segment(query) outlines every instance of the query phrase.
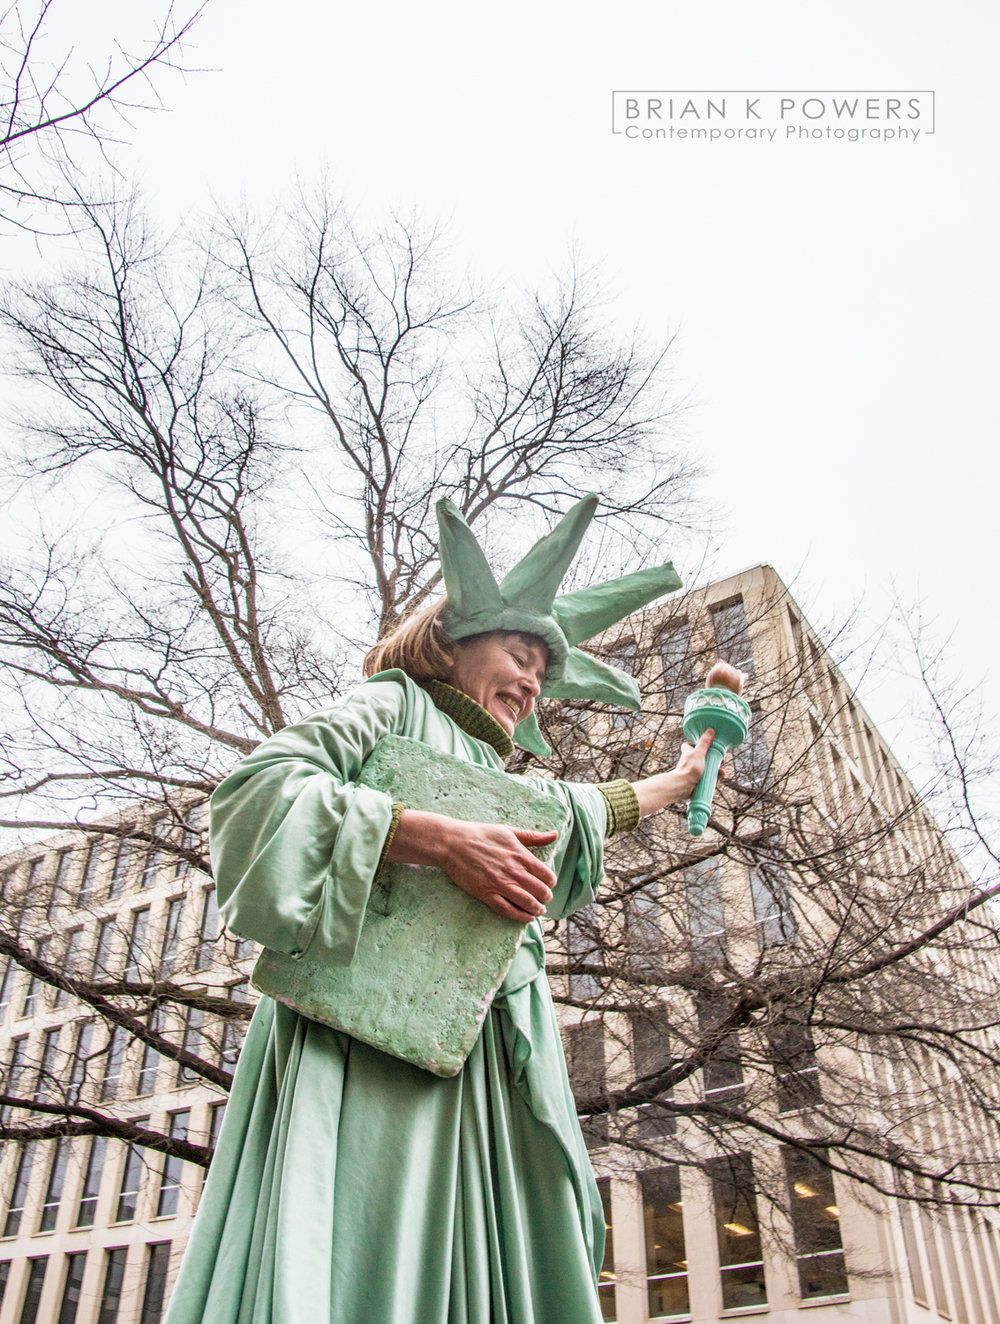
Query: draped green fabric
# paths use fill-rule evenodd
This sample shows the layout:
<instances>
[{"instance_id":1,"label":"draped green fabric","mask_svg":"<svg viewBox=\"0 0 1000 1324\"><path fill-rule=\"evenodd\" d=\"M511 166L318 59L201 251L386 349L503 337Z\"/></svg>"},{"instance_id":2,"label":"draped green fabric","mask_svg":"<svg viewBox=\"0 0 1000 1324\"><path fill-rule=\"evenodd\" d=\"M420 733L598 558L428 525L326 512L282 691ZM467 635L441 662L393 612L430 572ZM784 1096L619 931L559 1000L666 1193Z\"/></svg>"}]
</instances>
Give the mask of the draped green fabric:
<instances>
[{"instance_id":1,"label":"draped green fabric","mask_svg":"<svg viewBox=\"0 0 1000 1324\"><path fill-rule=\"evenodd\" d=\"M262 998L248 1031L221 1135L190 1242L166 1317L166 1324L595 1324L601 1319L595 1284L603 1253L604 1217L571 1096L547 980L539 924L530 927L462 1072L443 1080ZM267 740L220 785L212 801L212 853L223 916L231 931L271 947L340 964L350 961L391 815L389 798L353 783L375 741L392 731L483 766L503 766L492 746L467 734L402 673L394 670L373 678L344 700ZM571 825L552 863L558 877L549 916L563 916L591 902L601 878L606 805L596 786L530 779L569 808Z\"/></svg>"}]
</instances>

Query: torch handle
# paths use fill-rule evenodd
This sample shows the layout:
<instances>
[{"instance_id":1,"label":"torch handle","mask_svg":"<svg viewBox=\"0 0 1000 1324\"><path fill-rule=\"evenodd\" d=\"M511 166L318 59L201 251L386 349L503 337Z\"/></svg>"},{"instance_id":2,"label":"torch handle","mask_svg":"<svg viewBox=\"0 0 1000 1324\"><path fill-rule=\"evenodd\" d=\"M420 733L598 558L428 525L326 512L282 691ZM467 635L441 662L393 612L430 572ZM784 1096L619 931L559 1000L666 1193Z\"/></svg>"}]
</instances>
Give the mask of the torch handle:
<instances>
[{"instance_id":1,"label":"torch handle","mask_svg":"<svg viewBox=\"0 0 1000 1324\"><path fill-rule=\"evenodd\" d=\"M704 771L690 800L687 815L689 832L693 837L702 835L708 822L720 767L727 745L715 738L707 753Z\"/></svg>"}]
</instances>

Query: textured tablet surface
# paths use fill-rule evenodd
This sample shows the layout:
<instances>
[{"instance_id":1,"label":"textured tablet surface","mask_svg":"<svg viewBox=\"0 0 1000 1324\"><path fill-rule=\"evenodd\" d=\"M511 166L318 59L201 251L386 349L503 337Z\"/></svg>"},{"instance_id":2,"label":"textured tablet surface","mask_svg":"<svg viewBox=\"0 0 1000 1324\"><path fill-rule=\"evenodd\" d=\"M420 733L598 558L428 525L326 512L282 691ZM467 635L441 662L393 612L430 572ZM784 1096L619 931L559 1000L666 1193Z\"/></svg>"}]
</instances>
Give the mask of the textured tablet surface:
<instances>
[{"instance_id":1,"label":"textured tablet surface","mask_svg":"<svg viewBox=\"0 0 1000 1324\"><path fill-rule=\"evenodd\" d=\"M390 863L373 886L355 958L349 966L334 967L265 949L254 970L253 981L257 988L308 1017L340 1029L383 1050L443 1076L457 1075L476 1038L483 1020L521 941L525 925L503 919L456 887L440 869ZM540 831L562 830L567 814L560 802L502 771L478 767L405 737L387 735L379 741L358 780L410 806L465 820L499 823ZM535 853L544 859L553 853L551 845Z\"/></svg>"}]
</instances>

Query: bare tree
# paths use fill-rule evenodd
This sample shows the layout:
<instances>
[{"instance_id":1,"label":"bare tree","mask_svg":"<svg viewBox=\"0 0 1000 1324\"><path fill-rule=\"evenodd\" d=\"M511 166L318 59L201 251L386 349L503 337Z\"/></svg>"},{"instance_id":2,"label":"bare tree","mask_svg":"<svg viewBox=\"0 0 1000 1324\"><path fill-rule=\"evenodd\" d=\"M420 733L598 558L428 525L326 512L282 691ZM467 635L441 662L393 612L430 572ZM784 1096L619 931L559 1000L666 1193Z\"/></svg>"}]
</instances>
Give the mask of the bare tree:
<instances>
[{"instance_id":1,"label":"bare tree","mask_svg":"<svg viewBox=\"0 0 1000 1324\"><path fill-rule=\"evenodd\" d=\"M609 341L579 276L511 305L464 290L450 292L437 238L400 223L366 237L322 199L302 206L258 231L221 222L210 246L182 234L165 244L134 205L80 203L80 261L55 279L8 290L0 317L18 347L14 361L32 406L20 417L25 449L11 464L12 510L22 525L0 571L0 633L6 712L0 792L10 830L81 833L117 861L122 842L208 872L203 825L192 826L190 814L239 756L292 719L329 700L358 677L361 646L436 589L432 499L447 492L487 533L493 512L517 496L540 520L592 485L609 490L607 525L629 520L637 557L650 540L688 531L695 467L668 437L672 414L665 354ZM217 1040L246 1014L245 1002L154 970L126 979L114 962L81 978L58 950L37 952L53 924L48 904L20 869L5 920L10 960L50 987L64 990L103 1022L103 1053L117 1052L114 1027L224 1088L229 1073L214 1053L183 1055L184 1010L215 1018ZM38 1126L33 1101L8 1083L1 1135L29 1137ZM75 1125L98 1125L75 1104L64 1115ZM97 945L106 908L87 927L85 941ZM125 1138L119 1113L107 1106L108 1132Z\"/></svg>"},{"instance_id":2,"label":"bare tree","mask_svg":"<svg viewBox=\"0 0 1000 1324\"><path fill-rule=\"evenodd\" d=\"M580 1107L595 1141L639 1149L648 1162L704 1169L743 1151L773 1153L776 1163L753 1163L756 1186L789 1214L788 1172L809 1161L842 1174L874 1201L899 1195L919 1203L996 1207L1000 1201L997 1136L1000 1123L998 926L992 902L1000 887L983 817L970 792L976 770L972 748L937 689L928 690L950 772L939 763L938 791L952 788L941 826L896 763L780 581L763 568L647 616L646 627L607 645L644 675L650 701L642 718L606 721L583 706L565 707L549 725L562 753L561 775L580 775L595 762L605 774L633 776L669 765L677 746L681 703L719 650L752 671L748 691L757 717L749 740L730 760L709 833L690 839L679 816L649 823L609 851L608 890L598 910L570 920L551 970L571 1021L569 1041Z\"/></svg>"},{"instance_id":3,"label":"bare tree","mask_svg":"<svg viewBox=\"0 0 1000 1324\"><path fill-rule=\"evenodd\" d=\"M11 206L44 198L52 201L55 185L43 183L38 170L39 159L65 163L79 154L73 140L80 137L97 146L102 156L134 112L158 102L154 76L165 70L183 70L182 47L204 10L202 5L185 18L178 18L172 2L154 26L145 47L131 52L117 43L96 63L52 37L52 29L60 14L56 0L37 0L36 4L11 3L0 16L0 189Z\"/></svg>"}]
</instances>

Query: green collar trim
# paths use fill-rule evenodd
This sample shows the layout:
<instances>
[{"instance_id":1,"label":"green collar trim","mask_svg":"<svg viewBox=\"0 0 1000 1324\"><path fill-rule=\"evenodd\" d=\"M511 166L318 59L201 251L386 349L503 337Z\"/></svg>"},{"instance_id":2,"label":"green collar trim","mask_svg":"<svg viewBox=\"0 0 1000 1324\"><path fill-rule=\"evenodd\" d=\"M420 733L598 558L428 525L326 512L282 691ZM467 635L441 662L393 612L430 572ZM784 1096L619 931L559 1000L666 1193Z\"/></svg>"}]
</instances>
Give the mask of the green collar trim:
<instances>
[{"instance_id":1,"label":"green collar trim","mask_svg":"<svg viewBox=\"0 0 1000 1324\"><path fill-rule=\"evenodd\" d=\"M502 759L506 760L514 752L514 742L500 723L483 708L463 692L442 681L431 679L420 683L437 707L467 734L492 746Z\"/></svg>"}]
</instances>

